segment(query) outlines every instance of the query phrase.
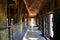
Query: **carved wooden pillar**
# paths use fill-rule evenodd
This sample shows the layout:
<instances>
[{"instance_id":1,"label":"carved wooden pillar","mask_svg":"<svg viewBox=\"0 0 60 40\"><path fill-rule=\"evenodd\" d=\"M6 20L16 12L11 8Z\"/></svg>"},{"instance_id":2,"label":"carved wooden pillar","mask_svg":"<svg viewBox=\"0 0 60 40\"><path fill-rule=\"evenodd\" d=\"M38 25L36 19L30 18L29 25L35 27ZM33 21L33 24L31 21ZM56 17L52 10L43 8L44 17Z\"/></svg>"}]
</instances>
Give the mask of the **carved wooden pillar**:
<instances>
[{"instance_id":1,"label":"carved wooden pillar","mask_svg":"<svg viewBox=\"0 0 60 40\"><path fill-rule=\"evenodd\" d=\"M6 21L7 9L7 0L0 0L0 40L8 40L8 29Z\"/></svg>"},{"instance_id":2,"label":"carved wooden pillar","mask_svg":"<svg viewBox=\"0 0 60 40\"><path fill-rule=\"evenodd\" d=\"M54 34L54 40L60 39L58 37L60 34L59 32L60 28L59 29L60 25L60 8L57 7L60 7L60 5L58 4L60 0L55 0L55 8L59 8L55 10L54 11L53 18L53 22L54 28L53 26Z\"/></svg>"}]
</instances>

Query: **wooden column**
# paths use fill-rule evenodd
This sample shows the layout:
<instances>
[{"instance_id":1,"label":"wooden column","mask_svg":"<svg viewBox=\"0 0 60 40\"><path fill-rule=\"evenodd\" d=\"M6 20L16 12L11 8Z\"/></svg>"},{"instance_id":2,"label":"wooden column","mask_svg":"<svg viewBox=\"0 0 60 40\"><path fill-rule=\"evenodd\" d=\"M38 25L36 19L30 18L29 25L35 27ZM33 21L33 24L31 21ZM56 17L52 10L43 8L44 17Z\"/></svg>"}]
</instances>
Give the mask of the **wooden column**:
<instances>
[{"instance_id":1,"label":"wooden column","mask_svg":"<svg viewBox=\"0 0 60 40\"><path fill-rule=\"evenodd\" d=\"M42 36L44 36L44 19L45 18L41 17L42 21L41 19L42 23Z\"/></svg>"},{"instance_id":2,"label":"wooden column","mask_svg":"<svg viewBox=\"0 0 60 40\"><path fill-rule=\"evenodd\" d=\"M56 35L57 33L59 37L60 33L59 34L60 27L60 9L58 9L54 11L53 19L54 18L53 20L54 24L53 23L54 27L53 26L54 33L54 40L57 40L58 39Z\"/></svg>"},{"instance_id":3,"label":"wooden column","mask_svg":"<svg viewBox=\"0 0 60 40\"><path fill-rule=\"evenodd\" d=\"M38 30L42 29L40 27L40 14L38 14L36 18L36 24L38 28Z\"/></svg>"},{"instance_id":4,"label":"wooden column","mask_svg":"<svg viewBox=\"0 0 60 40\"><path fill-rule=\"evenodd\" d=\"M7 8L7 0L3 1L5 0L0 0L0 40L9 40L8 37L8 30L6 20Z\"/></svg>"},{"instance_id":5,"label":"wooden column","mask_svg":"<svg viewBox=\"0 0 60 40\"><path fill-rule=\"evenodd\" d=\"M40 27L40 31L42 32L42 18L40 16L40 25L39 23Z\"/></svg>"}]
</instances>

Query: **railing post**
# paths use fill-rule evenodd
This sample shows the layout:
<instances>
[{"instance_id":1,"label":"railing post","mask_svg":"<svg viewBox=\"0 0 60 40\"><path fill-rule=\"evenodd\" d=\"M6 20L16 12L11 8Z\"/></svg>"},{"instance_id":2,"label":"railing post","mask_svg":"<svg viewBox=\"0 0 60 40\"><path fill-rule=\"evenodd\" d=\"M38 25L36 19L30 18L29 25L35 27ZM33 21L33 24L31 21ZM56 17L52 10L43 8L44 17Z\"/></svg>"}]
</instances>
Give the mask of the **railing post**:
<instances>
[{"instance_id":1,"label":"railing post","mask_svg":"<svg viewBox=\"0 0 60 40\"><path fill-rule=\"evenodd\" d=\"M13 17L11 20L11 30L10 28L11 32L11 40L13 40Z\"/></svg>"}]
</instances>

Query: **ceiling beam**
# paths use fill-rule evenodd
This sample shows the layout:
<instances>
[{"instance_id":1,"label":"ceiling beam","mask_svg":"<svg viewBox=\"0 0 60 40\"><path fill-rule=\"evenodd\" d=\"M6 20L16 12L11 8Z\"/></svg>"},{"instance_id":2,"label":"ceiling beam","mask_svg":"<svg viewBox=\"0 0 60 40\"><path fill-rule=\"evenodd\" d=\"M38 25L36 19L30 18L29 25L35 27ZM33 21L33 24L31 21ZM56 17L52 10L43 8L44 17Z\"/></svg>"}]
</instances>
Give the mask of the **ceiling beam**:
<instances>
[{"instance_id":1,"label":"ceiling beam","mask_svg":"<svg viewBox=\"0 0 60 40\"><path fill-rule=\"evenodd\" d=\"M38 13L43 1L44 0L23 0L29 13L29 14L36 15L38 14L36 13Z\"/></svg>"}]
</instances>

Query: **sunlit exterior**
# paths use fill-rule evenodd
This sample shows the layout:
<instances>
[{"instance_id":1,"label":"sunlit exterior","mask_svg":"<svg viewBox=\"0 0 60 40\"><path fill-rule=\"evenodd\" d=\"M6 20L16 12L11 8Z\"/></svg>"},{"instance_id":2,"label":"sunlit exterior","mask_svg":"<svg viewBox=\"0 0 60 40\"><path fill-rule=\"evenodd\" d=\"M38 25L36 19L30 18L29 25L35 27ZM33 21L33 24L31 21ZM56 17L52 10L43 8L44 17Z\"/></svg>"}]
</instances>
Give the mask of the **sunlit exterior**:
<instances>
[{"instance_id":1,"label":"sunlit exterior","mask_svg":"<svg viewBox=\"0 0 60 40\"><path fill-rule=\"evenodd\" d=\"M50 14L50 35L52 38L54 33L53 32L53 14Z\"/></svg>"}]
</instances>

